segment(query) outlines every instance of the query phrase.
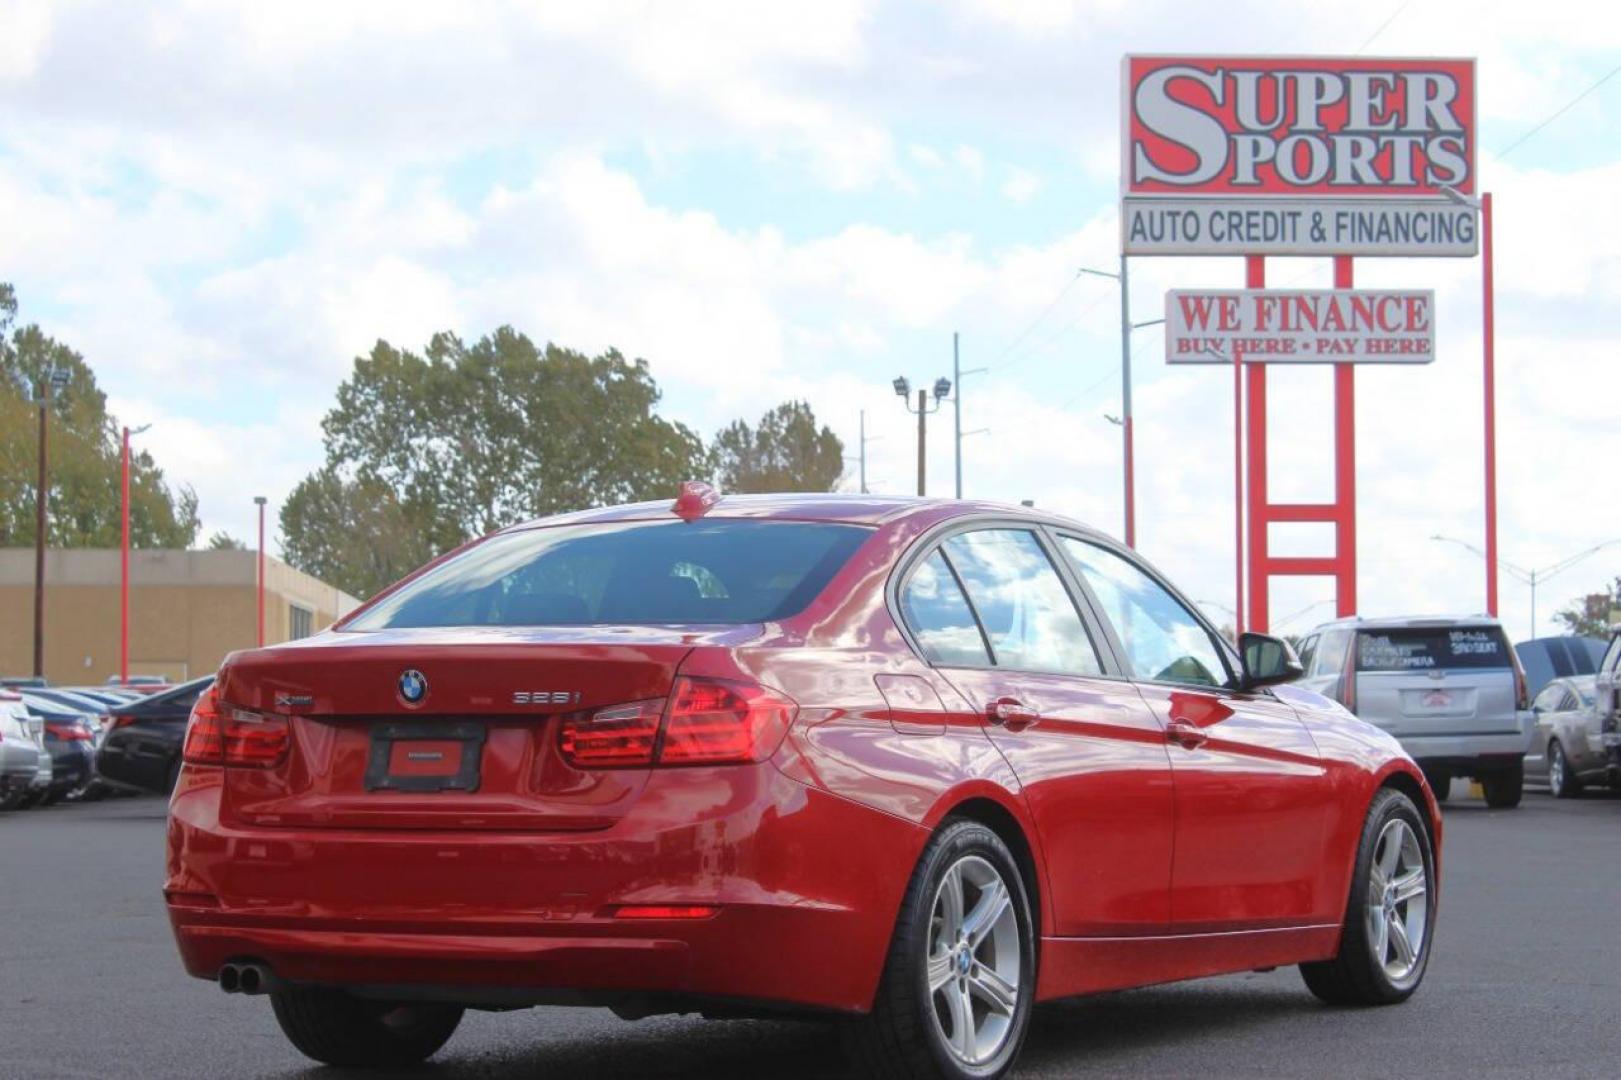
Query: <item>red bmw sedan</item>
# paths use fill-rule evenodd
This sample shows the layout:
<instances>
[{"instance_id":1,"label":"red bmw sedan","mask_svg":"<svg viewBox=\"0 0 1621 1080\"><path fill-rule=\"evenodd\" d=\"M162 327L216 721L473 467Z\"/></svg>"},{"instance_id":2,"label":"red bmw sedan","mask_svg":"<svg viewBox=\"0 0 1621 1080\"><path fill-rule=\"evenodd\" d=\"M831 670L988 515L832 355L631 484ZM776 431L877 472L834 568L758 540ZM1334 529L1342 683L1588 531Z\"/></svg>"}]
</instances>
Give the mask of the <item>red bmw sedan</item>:
<instances>
[{"instance_id":1,"label":"red bmw sedan","mask_svg":"<svg viewBox=\"0 0 1621 1080\"><path fill-rule=\"evenodd\" d=\"M1137 555L1092 530L1049 514L988 504L833 495L725 497L691 484L677 501L568 514L507 529L438 559L319 636L231 656L191 716L169 819L165 896L185 969L232 992L267 996L288 1039L319 1062L392 1067L428 1058L449 1039L465 1010L564 1004L608 1006L626 1019L680 1011L719 1017L813 1015L841 1021L857 1064L883 1077L993 1078L1012 1067L1037 1001L1291 963L1325 1002L1369 1005L1405 1000L1423 979L1436 923L1440 816L1420 772L1392 739L1321 696L1286 685L1301 669L1285 642L1251 633L1233 650L1198 610Z\"/></svg>"}]
</instances>

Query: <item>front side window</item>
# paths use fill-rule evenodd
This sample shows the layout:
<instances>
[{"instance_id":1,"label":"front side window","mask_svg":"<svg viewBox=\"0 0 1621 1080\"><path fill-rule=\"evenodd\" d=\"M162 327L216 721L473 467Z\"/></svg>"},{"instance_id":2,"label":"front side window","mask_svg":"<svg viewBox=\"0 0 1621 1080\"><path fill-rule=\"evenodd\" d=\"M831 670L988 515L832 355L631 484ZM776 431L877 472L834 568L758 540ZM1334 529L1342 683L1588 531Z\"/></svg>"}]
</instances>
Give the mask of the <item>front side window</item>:
<instances>
[{"instance_id":1,"label":"front side window","mask_svg":"<svg viewBox=\"0 0 1621 1080\"><path fill-rule=\"evenodd\" d=\"M1135 564L1095 544L1064 536L1062 546L1115 628L1134 678L1147 681L1207 686L1225 686L1229 680L1227 667L1210 634L1183 604Z\"/></svg>"},{"instance_id":2,"label":"front side window","mask_svg":"<svg viewBox=\"0 0 1621 1080\"><path fill-rule=\"evenodd\" d=\"M361 612L343 629L372 630L399 627L645 625L731 625L779 620L800 612L816 597L872 531L864 527L840 524L713 519L696 521L623 522L535 528L499 534L464 551Z\"/></svg>"},{"instance_id":3,"label":"front side window","mask_svg":"<svg viewBox=\"0 0 1621 1080\"><path fill-rule=\"evenodd\" d=\"M933 663L950 666L982 666L990 663L983 636L955 577L939 550L920 563L908 579L900 597L902 614L926 658Z\"/></svg>"},{"instance_id":4,"label":"front side window","mask_svg":"<svg viewBox=\"0 0 1621 1080\"><path fill-rule=\"evenodd\" d=\"M1539 693L1534 703L1534 708L1540 712L1549 712L1558 710L1565 693L1563 687L1555 686L1549 686Z\"/></svg>"},{"instance_id":5,"label":"front side window","mask_svg":"<svg viewBox=\"0 0 1621 1080\"><path fill-rule=\"evenodd\" d=\"M1067 588L1033 532L1017 529L984 529L954 535L941 545L960 578L988 639L995 665L1016 670L1081 675L1101 674L1099 659Z\"/></svg>"}]
</instances>

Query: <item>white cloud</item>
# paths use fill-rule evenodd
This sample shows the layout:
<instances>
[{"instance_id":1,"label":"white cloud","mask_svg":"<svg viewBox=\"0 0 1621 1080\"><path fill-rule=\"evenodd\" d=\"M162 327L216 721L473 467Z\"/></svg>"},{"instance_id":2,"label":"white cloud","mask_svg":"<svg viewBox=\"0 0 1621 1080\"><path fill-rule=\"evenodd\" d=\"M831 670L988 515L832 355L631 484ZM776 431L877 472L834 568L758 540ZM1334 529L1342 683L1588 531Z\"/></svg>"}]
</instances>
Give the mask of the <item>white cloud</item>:
<instances>
[{"instance_id":1,"label":"white cloud","mask_svg":"<svg viewBox=\"0 0 1621 1080\"><path fill-rule=\"evenodd\" d=\"M1009 174L1001 189L1003 196L1016 203L1024 203L1029 201L1043 189L1045 182L1042 177L1026 170L1015 168Z\"/></svg>"}]
</instances>

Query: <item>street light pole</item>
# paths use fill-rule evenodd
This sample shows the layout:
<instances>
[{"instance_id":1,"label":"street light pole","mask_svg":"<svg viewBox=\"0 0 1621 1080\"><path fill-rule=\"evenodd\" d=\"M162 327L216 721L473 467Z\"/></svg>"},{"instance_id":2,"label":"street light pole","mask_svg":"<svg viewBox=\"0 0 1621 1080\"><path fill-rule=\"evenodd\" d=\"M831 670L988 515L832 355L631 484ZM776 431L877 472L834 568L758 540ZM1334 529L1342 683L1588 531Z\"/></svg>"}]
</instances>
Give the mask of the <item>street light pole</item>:
<instances>
[{"instance_id":1,"label":"street light pole","mask_svg":"<svg viewBox=\"0 0 1621 1080\"><path fill-rule=\"evenodd\" d=\"M254 496L254 502L258 508L257 596L256 643L261 649L265 643L265 508L267 500L265 496Z\"/></svg>"},{"instance_id":2,"label":"street light pole","mask_svg":"<svg viewBox=\"0 0 1621 1080\"><path fill-rule=\"evenodd\" d=\"M1506 560L1496 560L1497 564L1511 576L1528 585L1530 589L1531 616L1530 637L1536 638L1536 593L1539 582L1543 582L1602 550L1621 543L1621 537L1617 537L1599 543L1540 569L1528 569ZM1466 541L1448 536L1433 534L1430 540L1451 543L1462 547L1489 562L1493 561L1495 550L1490 553Z\"/></svg>"},{"instance_id":3,"label":"street light pole","mask_svg":"<svg viewBox=\"0 0 1621 1080\"><path fill-rule=\"evenodd\" d=\"M961 380L959 338L959 332L953 331L953 382L956 392L953 396L954 412L954 468L955 474L954 497L960 500L962 496L962 447Z\"/></svg>"},{"instance_id":4,"label":"street light pole","mask_svg":"<svg viewBox=\"0 0 1621 1080\"><path fill-rule=\"evenodd\" d=\"M50 383L47 379L40 395L38 405L38 463L36 493L36 523L33 652L33 674L37 679L44 676L44 592L48 483L48 409L52 397Z\"/></svg>"},{"instance_id":5,"label":"street light pole","mask_svg":"<svg viewBox=\"0 0 1621 1080\"><path fill-rule=\"evenodd\" d=\"M932 386L934 409L929 408L930 391L921 387L918 391L916 413L918 417L917 480L917 492L920 497L926 495L926 418L929 413L938 411L952 390L952 381L941 376ZM909 401L911 389L909 380L902 376L893 380L892 386L909 411L913 411Z\"/></svg>"},{"instance_id":6,"label":"street light pole","mask_svg":"<svg viewBox=\"0 0 1621 1080\"><path fill-rule=\"evenodd\" d=\"M130 439L133 434L140 434L152 426L148 424L132 430L127 426L122 427L121 454L121 508L120 589L120 650L119 673L121 683L127 685L129 680L129 609L130 573Z\"/></svg>"},{"instance_id":7,"label":"street light pole","mask_svg":"<svg viewBox=\"0 0 1621 1080\"><path fill-rule=\"evenodd\" d=\"M1117 273L1081 267L1080 273L1114 279L1120 288L1122 411L1121 419L1123 462L1123 528L1125 543L1130 548L1135 548L1134 443L1131 367L1131 333L1135 328L1130 318L1128 263L1127 257L1123 251L1119 258L1119 269ZM1164 320L1154 320L1140 325L1151 325Z\"/></svg>"}]
</instances>

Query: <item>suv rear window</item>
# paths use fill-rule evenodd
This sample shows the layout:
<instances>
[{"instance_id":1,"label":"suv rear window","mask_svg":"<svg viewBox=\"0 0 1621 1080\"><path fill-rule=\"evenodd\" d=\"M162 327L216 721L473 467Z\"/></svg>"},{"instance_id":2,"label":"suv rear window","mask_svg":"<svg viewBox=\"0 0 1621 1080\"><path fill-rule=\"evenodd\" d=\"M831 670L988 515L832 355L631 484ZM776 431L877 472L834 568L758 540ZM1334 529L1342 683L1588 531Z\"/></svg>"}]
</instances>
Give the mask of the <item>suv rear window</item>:
<instances>
[{"instance_id":1,"label":"suv rear window","mask_svg":"<svg viewBox=\"0 0 1621 1080\"><path fill-rule=\"evenodd\" d=\"M1376 630L1359 631L1357 645L1357 666L1359 671L1404 671L1469 668L1507 668L1511 666L1506 639L1498 626Z\"/></svg>"},{"instance_id":2,"label":"suv rear window","mask_svg":"<svg viewBox=\"0 0 1621 1080\"><path fill-rule=\"evenodd\" d=\"M344 629L468 626L570 626L604 624L742 624L783 619L805 608L870 533L866 527L838 524L719 519L694 522L636 522L536 528L498 535L472 547L416 579L352 620Z\"/></svg>"}]
</instances>

